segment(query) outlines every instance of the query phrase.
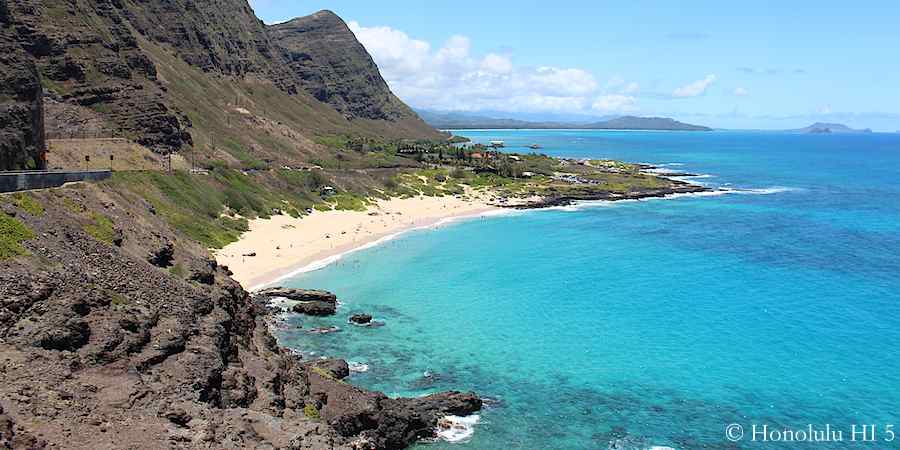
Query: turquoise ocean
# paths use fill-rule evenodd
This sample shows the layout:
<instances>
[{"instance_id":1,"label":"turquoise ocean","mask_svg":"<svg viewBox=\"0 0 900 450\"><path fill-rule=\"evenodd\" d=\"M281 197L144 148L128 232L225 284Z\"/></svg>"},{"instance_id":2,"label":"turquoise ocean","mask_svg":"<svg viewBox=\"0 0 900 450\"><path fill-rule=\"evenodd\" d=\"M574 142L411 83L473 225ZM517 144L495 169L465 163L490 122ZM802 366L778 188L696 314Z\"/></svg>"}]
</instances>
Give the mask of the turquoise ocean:
<instances>
[{"instance_id":1,"label":"turquoise ocean","mask_svg":"<svg viewBox=\"0 0 900 450\"><path fill-rule=\"evenodd\" d=\"M435 229L412 231L375 247L351 253L330 266L289 279L284 285L333 290L343 303L336 317L321 319L291 317L279 340L311 357L340 357L356 363L351 382L395 396L414 396L445 390L473 390L490 399L471 437L458 443L436 442L425 447L459 449L787 449L900 448L900 442L888 442L891 424L900 427L900 134L813 135L737 132L689 133L543 130L513 131L458 131L477 142L505 140L509 151L528 152L527 145L538 144L550 155L645 162L704 175L698 182L732 190L730 194L614 203L588 203L566 208L520 212L454 222ZM833 429L843 431L842 442L753 442L753 426L775 430ZM852 426L877 425L877 442L850 442ZM384 327L360 328L346 324L349 314L371 312ZM326 335L307 335L305 328L339 325L344 332Z\"/></svg>"}]
</instances>

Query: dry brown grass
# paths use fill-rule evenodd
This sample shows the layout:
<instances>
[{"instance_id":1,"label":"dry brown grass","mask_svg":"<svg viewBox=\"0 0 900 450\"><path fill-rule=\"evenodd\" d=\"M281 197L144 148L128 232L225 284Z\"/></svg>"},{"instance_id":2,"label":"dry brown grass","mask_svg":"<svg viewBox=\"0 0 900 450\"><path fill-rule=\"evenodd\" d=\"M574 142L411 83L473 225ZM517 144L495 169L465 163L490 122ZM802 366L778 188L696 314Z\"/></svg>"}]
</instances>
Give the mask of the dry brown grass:
<instances>
[{"instance_id":1,"label":"dry brown grass","mask_svg":"<svg viewBox=\"0 0 900 450\"><path fill-rule=\"evenodd\" d=\"M100 138L98 139L60 139L48 140L48 167L52 169L77 170L91 169L95 170L112 168L118 171L141 170L163 170L165 157L153 152L148 148L122 138ZM173 154L172 163L174 169L189 169L189 162L182 156ZM85 162L85 156L90 156L90 162ZM114 155L114 160L110 162L110 155Z\"/></svg>"}]
</instances>

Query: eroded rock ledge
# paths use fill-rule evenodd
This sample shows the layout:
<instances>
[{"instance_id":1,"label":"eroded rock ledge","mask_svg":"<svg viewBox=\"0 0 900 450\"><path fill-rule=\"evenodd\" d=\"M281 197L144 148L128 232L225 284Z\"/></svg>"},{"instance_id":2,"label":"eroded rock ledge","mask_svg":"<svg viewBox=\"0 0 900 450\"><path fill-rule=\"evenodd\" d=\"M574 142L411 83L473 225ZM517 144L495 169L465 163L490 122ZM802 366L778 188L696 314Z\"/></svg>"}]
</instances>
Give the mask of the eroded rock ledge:
<instances>
[{"instance_id":1,"label":"eroded rock ledge","mask_svg":"<svg viewBox=\"0 0 900 450\"><path fill-rule=\"evenodd\" d=\"M40 238L22 243L30 255L0 262L0 441L52 448L181 448L396 449L433 434L440 416L470 414L481 408L481 400L473 393L449 392L416 399L393 399L346 384L346 361L306 361L278 345L269 331L266 305L256 301L228 276L227 268L210 264L206 250L172 232L160 218L146 213L146 206L104 184L32 193L43 212L27 212L0 196L0 204ZM121 246L99 241L84 231L90 215L73 214L71 204L83 205L85 211L102 211L122 232ZM168 267L155 266L146 256L160 249L160 243L173 243ZM330 302L330 296L315 294L316 301Z\"/></svg>"},{"instance_id":2,"label":"eroded rock ledge","mask_svg":"<svg viewBox=\"0 0 900 450\"><path fill-rule=\"evenodd\" d=\"M285 298L297 302L292 308L292 311L296 313L317 316L326 316L335 314L337 307L337 298L335 294L325 291L276 287L259 291L254 293L255 298L263 300L274 298Z\"/></svg>"}]
</instances>

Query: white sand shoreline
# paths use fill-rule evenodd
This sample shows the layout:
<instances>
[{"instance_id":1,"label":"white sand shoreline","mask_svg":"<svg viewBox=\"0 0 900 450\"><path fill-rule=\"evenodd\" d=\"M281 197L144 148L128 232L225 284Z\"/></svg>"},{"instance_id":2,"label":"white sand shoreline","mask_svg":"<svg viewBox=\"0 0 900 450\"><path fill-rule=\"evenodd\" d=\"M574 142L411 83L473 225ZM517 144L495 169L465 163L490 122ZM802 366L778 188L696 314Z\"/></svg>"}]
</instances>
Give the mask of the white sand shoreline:
<instances>
[{"instance_id":1,"label":"white sand shoreline","mask_svg":"<svg viewBox=\"0 0 900 450\"><path fill-rule=\"evenodd\" d=\"M237 241L216 252L215 256L218 263L229 267L235 279L250 291L257 290L302 273L320 269L351 253L381 244L410 231L437 227L453 221L502 213L505 209L490 205L481 198L464 199L449 196L445 197L420 197L380 201L366 211L317 211L303 218L294 218L287 216L275 216L269 219L250 220L250 230Z\"/></svg>"},{"instance_id":2,"label":"white sand shoreline","mask_svg":"<svg viewBox=\"0 0 900 450\"><path fill-rule=\"evenodd\" d=\"M291 278L300 274L317 270L324 268L340 260L344 257L353 253L380 245L390 241L410 232L427 229L434 229L447 224L458 221L493 216L502 213L512 212L513 210L491 207L479 213L457 216L452 216L443 218L434 223L402 229L394 233L386 235L340 253L334 254L318 260L313 261L306 265L293 270L270 280L267 280L261 284L249 287L248 291L254 291L273 286L282 281Z\"/></svg>"},{"instance_id":3,"label":"white sand shoreline","mask_svg":"<svg viewBox=\"0 0 900 450\"><path fill-rule=\"evenodd\" d=\"M250 291L261 289L302 273L320 269L339 260L345 255L381 244L409 231L436 227L452 221L515 211L489 204L490 193L469 190L465 198L456 196L397 198L382 200L365 211L316 211L305 217L274 216L269 219L256 219L249 222L250 230L237 241L216 252L215 257L219 264L227 266L233 273L232 277ZM671 199L683 197L724 195L731 193L763 193L767 192L716 189L710 191L672 194L644 199L581 201L571 205L541 208L552 210L575 210L596 205L608 205L624 201L635 201L651 199ZM527 202L536 200L528 198L520 201ZM514 201L504 206L515 206Z\"/></svg>"}]
</instances>

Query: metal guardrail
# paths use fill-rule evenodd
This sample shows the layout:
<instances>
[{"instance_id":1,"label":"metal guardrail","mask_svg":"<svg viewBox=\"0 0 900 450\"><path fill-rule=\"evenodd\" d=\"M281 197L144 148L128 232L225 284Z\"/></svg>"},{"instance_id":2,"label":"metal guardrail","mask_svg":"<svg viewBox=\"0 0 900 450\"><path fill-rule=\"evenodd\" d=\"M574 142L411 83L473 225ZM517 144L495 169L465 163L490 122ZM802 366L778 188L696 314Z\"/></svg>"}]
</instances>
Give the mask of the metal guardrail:
<instances>
[{"instance_id":1,"label":"metal guardrail","mask_svg":"<svg viewBox=\"0 0 900 450\"><path fill-rule=\"evenodd\" d=\"M86 171L22 171L0 172L0 193L22 191L60 187L67 183L90 181L100 181L111 178L111 170L88 170Z\"/></svg>"}]
</instances>

